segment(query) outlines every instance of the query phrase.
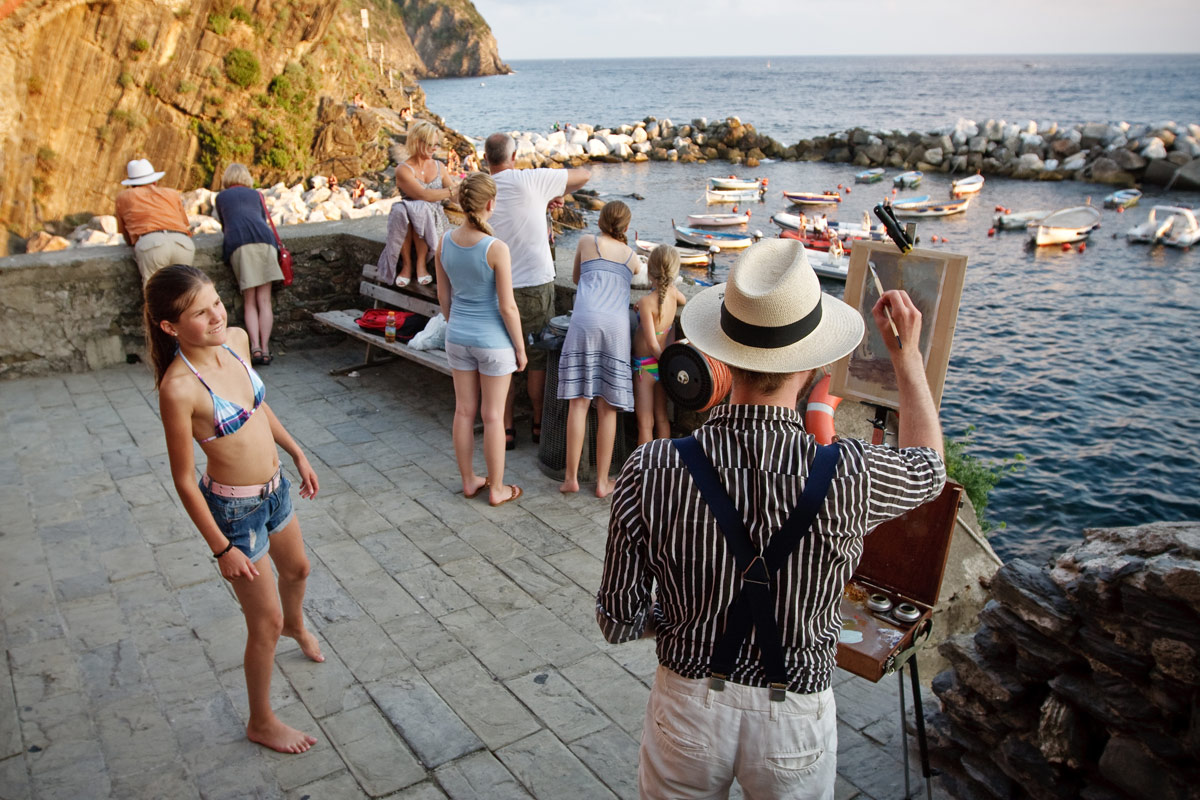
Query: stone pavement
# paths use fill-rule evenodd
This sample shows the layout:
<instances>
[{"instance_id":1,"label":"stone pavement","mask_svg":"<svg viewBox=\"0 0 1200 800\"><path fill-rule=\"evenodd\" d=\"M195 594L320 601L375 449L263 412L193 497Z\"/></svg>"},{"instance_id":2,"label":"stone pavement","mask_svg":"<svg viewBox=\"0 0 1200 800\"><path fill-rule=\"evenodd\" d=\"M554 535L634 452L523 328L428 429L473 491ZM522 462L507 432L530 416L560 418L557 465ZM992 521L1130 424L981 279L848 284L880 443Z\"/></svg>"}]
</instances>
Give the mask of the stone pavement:
<instances>
[{"instance_id":1,"label":"stone pavement","mask_svg":"<svg viewBox=\"0 0 1200 800\"><path fill-rule=\"evenodd\" d=\"M357 361L361 345L348 343L331 349L285 354L263 371L271 406L308 454L321 480L318 499L295 502L313 565L306 602L307 619L322 640L326 663L307 662L291 640L281 640L273 683L274 704L285 721L321 739L307 755L277 755L244 739L246 700L241 663L245 629L236 601L174 494L149 370L143 364L61 377L0 382L0 647L0 798L362 798L635 798L637 750L648 689L656 664L651 642L607 645L593 621L594 594L601 572L608 505L585 493L564 498L538 468L526 425L508 461L508 479L526 489L523 500L497 509L463 498L449 440L454 395L449 378L404 361L336 379L327 370ZM903 797L895 677L877 685L838 673L839 800Z\"/></svg>"}]
</instances>

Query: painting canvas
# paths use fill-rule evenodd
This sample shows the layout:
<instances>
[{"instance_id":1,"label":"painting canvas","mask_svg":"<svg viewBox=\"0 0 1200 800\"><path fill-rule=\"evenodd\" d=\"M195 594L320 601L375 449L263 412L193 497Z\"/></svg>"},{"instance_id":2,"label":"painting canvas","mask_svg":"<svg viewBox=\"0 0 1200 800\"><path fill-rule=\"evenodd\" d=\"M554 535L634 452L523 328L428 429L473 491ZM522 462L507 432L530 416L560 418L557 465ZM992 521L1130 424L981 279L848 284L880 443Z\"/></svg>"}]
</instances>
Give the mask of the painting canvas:
<instances>
[{"instance_id":1,"label":"painting canvas","mask_svg":"<svg viewBox=\"0 0 1200 800\"><path fill-rule=\"evenodd\" d=\"M866 264L873 264L884 290L901 289L907 291L922 314L922 329L919 343L902 342L905 348L915 346L920 349L935 404L939 406L947 368L966 267L966 256L931 250L914 250L903 256L891 242L856 242L853 249L848 270L845 301L860 312L866 322L866 333L856 350L835 365L831 381L831 393L844 398L893 409L898 408L898 390L890 357L871 314L879 295Z\"/></svg>"}]
</instances>

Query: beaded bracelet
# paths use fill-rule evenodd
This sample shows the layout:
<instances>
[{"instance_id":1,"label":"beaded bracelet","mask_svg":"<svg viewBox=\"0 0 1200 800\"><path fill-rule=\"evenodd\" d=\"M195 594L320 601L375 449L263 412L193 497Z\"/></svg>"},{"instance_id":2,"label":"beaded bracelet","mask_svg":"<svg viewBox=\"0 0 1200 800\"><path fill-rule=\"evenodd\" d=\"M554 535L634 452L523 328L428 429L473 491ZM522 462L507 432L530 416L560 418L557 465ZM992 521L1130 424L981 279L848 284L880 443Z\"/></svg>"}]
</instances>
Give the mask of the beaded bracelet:
<instances>
[{"instance_id":1,"label":"beaded bracelet","mask_svg":"<svg viewBox=\"0 0 1200 800\"><path fill-rule=\"evenodd\" d=\"M233 549L234 545L231 540L225 549L219 553L213 555L214 559L219 559L225 555Z\"/></svg>"}]
</instances>

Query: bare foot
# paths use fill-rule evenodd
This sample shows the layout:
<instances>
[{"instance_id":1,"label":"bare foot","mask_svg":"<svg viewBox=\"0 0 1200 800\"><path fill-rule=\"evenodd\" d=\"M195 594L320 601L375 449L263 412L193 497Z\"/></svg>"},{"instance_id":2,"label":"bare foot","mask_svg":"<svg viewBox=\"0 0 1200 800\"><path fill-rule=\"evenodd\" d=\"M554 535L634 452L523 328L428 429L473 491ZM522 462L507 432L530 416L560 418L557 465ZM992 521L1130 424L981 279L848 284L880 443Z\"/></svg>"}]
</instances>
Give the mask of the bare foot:
<instances>
[{"instance_id":1,"label":"bare foot","mask_svg":"<svg viewBox=\"0 0 1200 800\"><path fill-rule=\"evenodd\" d=\"M486 487L490 487L490 479L485 477L473 476L472 481L464 482L463 487L464 498L471 499L478 495L479 491Z\"/></svg>"},{"instance_id":2,"label":"bare foot","mask_svg":"<svg viewBox=\"0 0 1200 800\"><path fill-rule=\"evenodd\" d=\"M564 480L558 489L562 493L574 493L578 492L580 487L577 479L575 480Z\"/></svg>"},{"instance_id":3,"label":"bare foot","mask_svg":"<svg viewBox=\"0 0 1200 800\"><path fill-rule=\"evenodd\" d=\"M306 628L296 632L291 632L285 629L282 634L294 639L298 642L303 653L311 660L315 662L323 662L325 658L322 653L320 645L318 640L313 633Z\"/></svg>"},{"instance_id":4,"label":"bare foot","mask_svg":"<svg viewBox=\"0 0 1200 800\"><path fill-rule=\"evenodd\" d=\"M262 725L247 725L247 737L254 742L279 752L297 754L305 752L319 741L313 737L288 726L272 715L272 720Z\"/></svg>"},{"instance_id":5,"label":"bare foot","mask_svg":"<svg viewBox=\"0 0 1200 800\"><path fill-rule=\"evenodd\" d=\"M596 497L602 499L608 497L612 492L614 488L612 482L598 482L595 492Z\"/></svg>"}]
</instances>

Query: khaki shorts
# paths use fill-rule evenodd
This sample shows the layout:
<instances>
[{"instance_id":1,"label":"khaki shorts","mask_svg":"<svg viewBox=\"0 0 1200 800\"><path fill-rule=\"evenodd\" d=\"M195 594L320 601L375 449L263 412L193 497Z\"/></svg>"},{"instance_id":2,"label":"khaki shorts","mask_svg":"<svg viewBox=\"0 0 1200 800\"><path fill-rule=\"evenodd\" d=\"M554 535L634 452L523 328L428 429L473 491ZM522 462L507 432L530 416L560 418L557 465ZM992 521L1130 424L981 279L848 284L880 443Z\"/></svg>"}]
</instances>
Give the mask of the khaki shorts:
<instances>
[{"instance_id":1,"label":"khaki shorts","mask_svg":"<svg viewBox=\"0 0 1200 800\"><path fill-rule=\"evenodd\" d=\"M526 339L527 371L545 371L547 367L547 351L539 347L528 347L529 336L539 339L543 330L548 324L553 315L555 291L553 281L539 286L513 288L513 294L518 309L523 335Z\"/></svg>"}]
</instances>

